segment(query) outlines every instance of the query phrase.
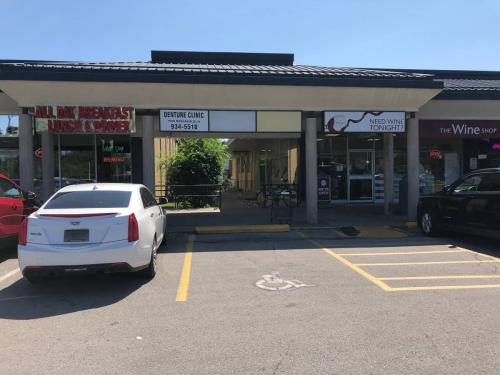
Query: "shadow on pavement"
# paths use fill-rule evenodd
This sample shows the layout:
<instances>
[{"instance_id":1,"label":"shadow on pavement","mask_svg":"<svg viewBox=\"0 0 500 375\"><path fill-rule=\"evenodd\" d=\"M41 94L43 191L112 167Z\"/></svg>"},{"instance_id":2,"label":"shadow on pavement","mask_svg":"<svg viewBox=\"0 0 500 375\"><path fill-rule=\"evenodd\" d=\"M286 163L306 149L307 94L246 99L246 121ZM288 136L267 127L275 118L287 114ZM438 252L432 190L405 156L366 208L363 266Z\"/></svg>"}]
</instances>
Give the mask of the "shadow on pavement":
<instances>
[{"instance_id":1,"label":"shadow on pavement","mask_svg":"<svg viewBox=\"0 0 500 375\"><path fill-rule=\"evenodd\" d=\"M446 233L439 239L448 244L450 249L460 247L480 253L496 257L500 257L500 252L498 247L498 243L496 240L464 234L450 233Z\"/></svg>"},{"instance_id":2,"label":"shadow on pavement","mask_svg":"<svg viewBox=\"0 0 500 375\"><path fill-rule=\"evenodd\" d=\"M28 320L45 318L74 313L80 311L99 308L114 304L135 292L149 281L138 276L124 273L125 274L98 275L63 277L33 285L28 282L23 278L6 288L0 291L0 319L21 320Z\"/></svg>"},{"instance_id":3,"label":"shadow on pavement","mask_svg":"<svg viewBox=\"0 0 500 375\"><path fill-rule=\"evenodd\" d=\"M193 251L197 253L252 251L275 251L286 250L309 251L318 249L317 244L333 250L345 248L414 248L416 252L418 247L434 246L445 247L449 249L460 247L483 254L500 258L500 253L495 242L488 239L464 235L450 234L446 233L441 237L432 238L421 235L419 230L406 230L411 236L404 238L351 238L341 237L330 230L323 230L306 229L297 231L293 230L285 233L241 233L227 234L195 235ZM185 234L179 234L165 246L161 247L159 252L166 254L185 253L189 236ZM300 233L306 235L307 239L302 238Z\"/></svg>"},{"instance_id":4,"label":"shadow on pavement","mask_svg":"<svg viewBox=\"0 0 500 375\"><path fill-rule=\"evenodd\" d=\"M0 263L10 259L17 259L17 247L15 246L10 246L6 248L2 248L0 251Z\"/></svg>"}]
</instances>

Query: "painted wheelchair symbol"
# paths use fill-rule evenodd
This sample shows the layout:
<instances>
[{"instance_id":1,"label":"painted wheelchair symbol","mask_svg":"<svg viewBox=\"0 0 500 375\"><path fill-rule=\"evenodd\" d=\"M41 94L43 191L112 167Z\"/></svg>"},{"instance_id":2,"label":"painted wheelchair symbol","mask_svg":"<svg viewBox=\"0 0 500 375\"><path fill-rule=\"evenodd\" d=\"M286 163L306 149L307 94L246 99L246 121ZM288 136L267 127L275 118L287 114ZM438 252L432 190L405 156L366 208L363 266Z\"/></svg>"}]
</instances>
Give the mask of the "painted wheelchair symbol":
<instances>
[{"instance_id":1,"label":"painted wheelchair symbol","mask_svg":"<svg viewBox=\"0 0 500 375\"><path fill-rule=\"evenodd\" d=\"M284 278L279 276L279 272L274 271L269 275L264 275L262 279L256 282L255 285L260 288L265 290L274 291L295 290L304 287L312 287L315 285L306 284L292 277L288 277ZM265 284L273 285L271 286L263 285Z\"/></svg>"}]
</instances>

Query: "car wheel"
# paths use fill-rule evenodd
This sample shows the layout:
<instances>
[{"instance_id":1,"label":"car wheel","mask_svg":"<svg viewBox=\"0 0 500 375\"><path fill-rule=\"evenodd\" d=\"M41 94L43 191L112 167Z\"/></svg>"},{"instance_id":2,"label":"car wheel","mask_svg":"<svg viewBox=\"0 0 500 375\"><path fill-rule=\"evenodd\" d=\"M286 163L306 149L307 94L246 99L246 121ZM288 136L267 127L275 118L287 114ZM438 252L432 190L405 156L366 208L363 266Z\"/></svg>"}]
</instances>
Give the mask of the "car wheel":
<instances>
[{"instance_id":1,"label":"car wheel","mask_svg":"<svg viewBox=\"0 0 500 375\"><path fill-rule=\"evenodd\" d=\"M153 242L151 258L150 262L147 268L146 268L141 272L141 276L148 278L154 278L156 274L157 268L157 256L156 241L156 237Z\"/></svg>"},{"instance_id":2,"label":"car wheel","mask_svg":"<svg viewBox=\"0 0 500 375\"><path fill-rule=\"evenodd\" d=\"M40 276L25 276L26 280L30 283L34 284L38 284L42 282L43 280L44 279Z\"/></svg>"},{"instance_id":3,"label":"car wheel","mask_svg":"<svg viewBox=\"0 0 500 375\"><path fill-rule=\"evenodd\" d=\"M435 215L430 211L427 210L422 213L420 220L420 224L422 232L427 236L434 236L438 234L439 230L438 225L435 219Z\"/></svg>"}]
</instances>

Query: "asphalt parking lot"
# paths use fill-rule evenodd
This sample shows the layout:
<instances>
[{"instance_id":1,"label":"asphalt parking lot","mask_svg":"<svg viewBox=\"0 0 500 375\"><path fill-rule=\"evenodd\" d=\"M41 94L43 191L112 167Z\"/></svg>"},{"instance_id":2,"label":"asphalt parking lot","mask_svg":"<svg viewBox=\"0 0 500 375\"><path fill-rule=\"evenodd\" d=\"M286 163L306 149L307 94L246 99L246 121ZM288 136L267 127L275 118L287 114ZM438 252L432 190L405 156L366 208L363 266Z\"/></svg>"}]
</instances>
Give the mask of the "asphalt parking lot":
<instances>
[{"instance_id":1,"label":"asphalt parking lot","mask_svg":"<svg viewBox=\"0 0 500 375\"><path fill-rule=\"evenodd\" d=\"M77 373L110 374L433 374L490 374L499 372L500 283L499 256L492 242L473 238L431 239L386 228L360 228L355 234L329 230L303 230L271 234L179 235L160 250L158 275L151 282L129 275L110 275L56 279L40 285L29 285L18 271L15 250L0 254L0 373L9 374L57 374Z\"/></svg>"}]
</instances>

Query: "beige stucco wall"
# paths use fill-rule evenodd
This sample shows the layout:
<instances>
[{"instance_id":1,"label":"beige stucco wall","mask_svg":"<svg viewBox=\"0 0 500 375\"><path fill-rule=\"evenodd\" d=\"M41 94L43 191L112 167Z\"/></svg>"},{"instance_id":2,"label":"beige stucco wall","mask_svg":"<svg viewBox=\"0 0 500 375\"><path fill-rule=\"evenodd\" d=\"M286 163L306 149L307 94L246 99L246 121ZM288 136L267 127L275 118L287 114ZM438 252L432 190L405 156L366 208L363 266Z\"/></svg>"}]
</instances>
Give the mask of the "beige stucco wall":
<instances>
[{"instance_id":1,"label":"beige stucco wall","mask_svg":"<svg viewBox=\"0 0 500 375\"><path fill-rule=\"evenodd\" d=\"M421 119L474 119L481 120L500 119L500 100L432 100L423 106L417 113L417 117Z\"/></svg>"},{"instance_id":2,"label":"beige stucco wall","mask_svg":"<svg viewBox=\"0 0 500 375\"><path fill-rule=\"evenodd\" d=\"M266 86L256 85L218 85L194 84L125 83L71 82L28 81L0 81L0 88L17 101L22 107L33 107L40 104L53 105L128 105L140 109L172 108L177 109L245 109L321 111L331 109L356 110L391 110L416 111L425 103L440 92L440 89L369 88L355 87Z\"/></svg>"},{"instance_id":3,"label":"beige stucco wall","mask_svg":"<svg viewBox=\"0 0 500 375\"><path fill-rule=\"evenodd\" d=\"M18 105L17 102L7 95L6 93L0 92L0 115L16 115L21 113L21 110Z\"/></svg>"}]
</instances>

